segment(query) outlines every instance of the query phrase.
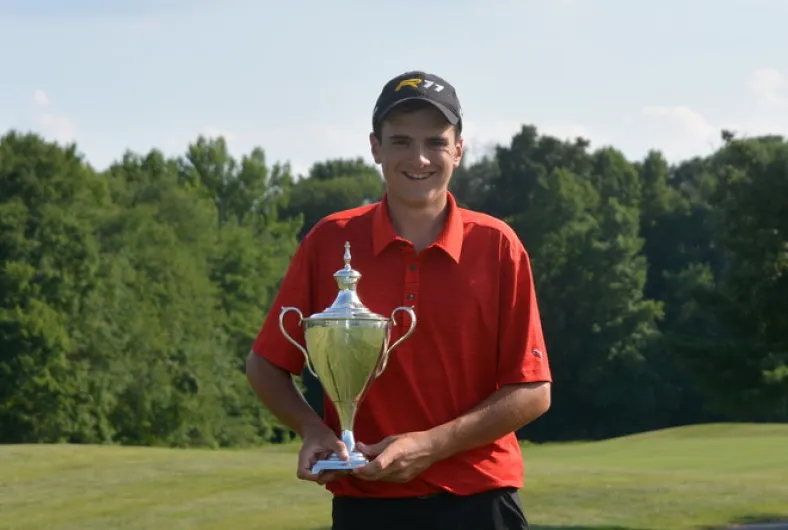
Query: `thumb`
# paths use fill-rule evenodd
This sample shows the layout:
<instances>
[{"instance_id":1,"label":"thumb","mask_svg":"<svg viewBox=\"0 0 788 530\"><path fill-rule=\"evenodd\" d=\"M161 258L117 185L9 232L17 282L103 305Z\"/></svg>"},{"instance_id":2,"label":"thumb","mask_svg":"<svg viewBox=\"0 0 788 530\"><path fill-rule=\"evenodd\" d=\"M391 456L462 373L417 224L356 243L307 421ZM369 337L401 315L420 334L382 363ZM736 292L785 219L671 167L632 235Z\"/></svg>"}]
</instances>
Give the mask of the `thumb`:
<instances>
[{"instance_id":1,"label":"thumb","mask_svg":"<svg viewBox=\"0 0 788 530\"><path fill-rule=\"evenodd\" d=\"M387 438L378 443L369 445L362 442L357 442L357 447L359 451L369 458L373 458L378 455L389 445L391 440Z\"/></svg>"},{"instance_id":2,"label":"thumb","mask_svg":"<svg viewBox=\"0 0 788 530\"><path fill-rule=\"evenodd\" d=\"M337 438L334 441L332 448L339 458L346 461L350 459L348 449L345 444L341 439Z\"/></svg>"}]
</instances>

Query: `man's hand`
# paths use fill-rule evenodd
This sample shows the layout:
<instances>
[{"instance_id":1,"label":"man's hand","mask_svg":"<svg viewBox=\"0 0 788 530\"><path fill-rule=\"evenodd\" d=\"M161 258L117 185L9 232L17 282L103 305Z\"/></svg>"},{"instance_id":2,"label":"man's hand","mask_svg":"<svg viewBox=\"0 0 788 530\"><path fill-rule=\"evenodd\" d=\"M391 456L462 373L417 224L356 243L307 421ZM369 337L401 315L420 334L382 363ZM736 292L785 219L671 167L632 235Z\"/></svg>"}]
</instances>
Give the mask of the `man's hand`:
<instances>
[{"instance_id":1,"label":"man's hand","mask_svg":"<svg viewBox=\"0 0 788 530\"><path fill-rule=\"evenodd\" d=\"M426 432L414 432L401 435L391 436L374 445L366 445L359 442L356 448L372 461L371 462L353 471L353 475L361 479L373 481L377 480L401 483L408 482L432 465L436 460L433 441Z\"/></svg>"},{"instance_id":2,"label":"man's hand","mask_svg":"<svg viewBox=\"0 0 788 530\"><path fill-rule=\"evenodd\" d=\"M353 471L353 475L361 479L394 482L408 482L435 463L459 453L488 444L529 423L543 414L550 406L550 384L546 382L505 385L460 417L426 431L414 432L388 437L371 447L358 442L358 448L371 462Z\"/></svg>"},{"instance_id":3,"label":"man's hand","mask_svg":"<svg viewBox=\"0 0 788 530\"><path fill-rule=\"evenodd\" d=\"M305 431L302 446L299 453L297 475L301 480L313 481L323 485L348 473L348 471L336 470L323 471L316 476L311 470L318 460L329 458L334 452L341 458L345 460L349 459L348 451L343 442L336 436L332 430L323 424L319 424Z\"/></svg>"},{"instance_id":4,"label":"man's hand","mask_svg":"<svg viewBox=\"0 0 788 530\"><path fill-rule=\"evenodd\" d=\"M290 373L274 364L252 351L248 356L246 370L247 376L252 387L259 398L273 413L276 417L300 436L302 440L302 446L298 457L297 476L301 479L324 484L347 472L326 471L317 476L310 471L318 460L327 458L335 452L342 458L347 459L349 454L343 443L336 437L334 433L313 410L295 384Z\"/></svg>"}]
</instances>

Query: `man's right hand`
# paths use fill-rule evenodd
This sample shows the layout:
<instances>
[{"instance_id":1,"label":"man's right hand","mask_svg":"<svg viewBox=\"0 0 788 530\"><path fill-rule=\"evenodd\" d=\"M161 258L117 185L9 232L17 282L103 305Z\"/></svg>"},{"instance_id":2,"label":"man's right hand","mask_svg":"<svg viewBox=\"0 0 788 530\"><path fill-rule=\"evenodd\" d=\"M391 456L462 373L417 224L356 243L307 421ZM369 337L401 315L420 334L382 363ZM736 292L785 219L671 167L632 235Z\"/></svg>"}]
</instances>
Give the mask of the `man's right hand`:
<instances>
[{"instance_id":1,"label":"man's right hand","mask_svg":"<svg viewBox=\"0 0 788 530\"><path fill-rule=\"evenodd\" d=\"M311 470L318 460L326 459L336 453L341 459L348 460L349 456L348 451L345 445L327 425L321 423L304 431L303 442L299 453L297 475L301 480L313 481L323 485L349 473L349 471L339 470L322 471L316 476Z\"/></svg>"}]
</instances>

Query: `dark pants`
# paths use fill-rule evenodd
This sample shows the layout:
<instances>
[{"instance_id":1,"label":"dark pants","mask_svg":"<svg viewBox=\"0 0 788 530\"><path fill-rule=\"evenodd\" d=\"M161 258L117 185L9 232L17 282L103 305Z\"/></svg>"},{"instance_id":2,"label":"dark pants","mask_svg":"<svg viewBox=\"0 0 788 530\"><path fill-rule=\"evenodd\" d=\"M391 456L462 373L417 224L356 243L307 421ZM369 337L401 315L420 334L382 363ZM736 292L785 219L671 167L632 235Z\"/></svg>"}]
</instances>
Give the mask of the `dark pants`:
<instances>
[{"instance_id":1,"label":"dark pants","mask_svg":"<svg viewBox=\"0 0 788 530\"><path fill-rule=\"evenodd\" d=\"M529 526L523 510L516 489L504 488L467 496L457 496L445 493L423 498L387 499L334 497L332 509L333 523L332 530L503 530L529 530Z\"/></svg>"}]
</instances>

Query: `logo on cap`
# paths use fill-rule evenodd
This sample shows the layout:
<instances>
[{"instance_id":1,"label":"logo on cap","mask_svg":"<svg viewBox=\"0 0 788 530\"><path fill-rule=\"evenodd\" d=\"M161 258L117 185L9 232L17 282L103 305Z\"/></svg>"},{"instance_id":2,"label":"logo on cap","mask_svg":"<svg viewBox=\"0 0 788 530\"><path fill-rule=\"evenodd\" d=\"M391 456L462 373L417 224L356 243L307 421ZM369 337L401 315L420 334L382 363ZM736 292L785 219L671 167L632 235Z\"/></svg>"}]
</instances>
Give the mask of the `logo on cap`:
<instances>
[{"instance_id":1,"label":"logo on cap","mask_svg":"<svg viewBox=\"0 0 788 530\"><path fill-rule=\"evenodd\" d=\"M406 87L410 87L415 89L422 87L426 89L430 89L430 88L436 92L441 92L444 88L444 86L439 84L432 80L428 80L419 78L411 78L400 81L396 87L395 86L394 92L399 92L402 88Z\"/></svg>"},{"instance_id":2,"label":"logo on cap","mask_svg":"<svg viewBox=\"0 0 788 530\"><path fill-rule=\"evenodd\" d=\"M401 88L408 86L412 88L418 88L419 85L423 80L419 78L410 78L412 79L407 79L400 81L394 90L395 92L399 92Z\"/></svg>"}]
</instances>

